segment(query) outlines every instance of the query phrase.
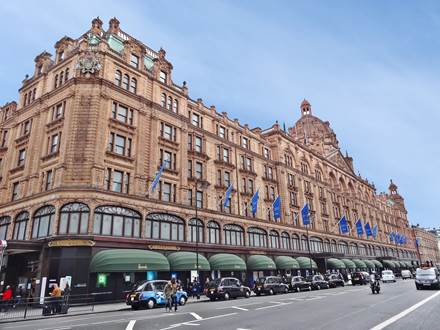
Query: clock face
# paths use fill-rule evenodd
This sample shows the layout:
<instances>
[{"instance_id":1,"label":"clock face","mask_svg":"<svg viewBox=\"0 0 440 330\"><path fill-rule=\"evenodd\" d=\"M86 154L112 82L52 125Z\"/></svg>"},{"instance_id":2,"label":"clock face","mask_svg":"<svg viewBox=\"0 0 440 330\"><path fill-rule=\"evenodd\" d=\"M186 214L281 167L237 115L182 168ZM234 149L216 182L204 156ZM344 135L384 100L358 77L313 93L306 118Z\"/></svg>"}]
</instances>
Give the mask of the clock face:
<instances>
[{"instance_id":1,"label":"clock face","mask_svg":"<svg viewBox=\"0 0 440 330\"><path fill-rule=\"evenodd\" d=\"M395 204L394 201L393 201L389 199L386 201L386 202L388 206L393 206Z\"/></svg>"}]
</instances>

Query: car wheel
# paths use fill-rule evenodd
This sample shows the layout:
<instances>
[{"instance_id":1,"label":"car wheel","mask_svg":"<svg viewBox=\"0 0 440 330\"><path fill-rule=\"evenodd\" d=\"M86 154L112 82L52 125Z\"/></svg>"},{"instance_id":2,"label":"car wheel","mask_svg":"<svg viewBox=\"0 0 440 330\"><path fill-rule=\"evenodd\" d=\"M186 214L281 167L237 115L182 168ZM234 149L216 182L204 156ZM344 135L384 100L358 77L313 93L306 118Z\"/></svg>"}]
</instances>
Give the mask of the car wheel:
<instances>
[{"instance_id":1,"label":"car wheel","mask_svg":"<svg viewBox=\"0 0 440 330\"><path fill-rule=\"evenodd\" d=\"M246 290L245 293L245 298L250 298L250 294L251 295L249 291Z\"/></svg>"},{"instance_id":2,"label":"car wheel","mask_svg":"<svg viewBox=\"0 0 440 330\"><path fill-rule=\"evenodd\" d=\"M179 299L179 304L180 306L184 306L186 303L187 299L183 296Z\"/></svg>"},{"instance_id":3,"label":"car wheel","mask_svg":"<svg viewBox=\"0 0 440 330\"><path fill-rule=\"evenodd\" d=\"M288 288L284 288L284 294L287 294L289 292Z\"/></svg>"},{"instance_id":4,"label":"car wheel","mask_svg":"<svg viewBox=\"0 0 440 330\"><path fill-rule=\"evenodd\" d=\"M308 288L309 291L312 291L312 287L310 285Z\"/></svg>"},{"instance_id":5,"label":"car wheel","mask_svg":"<svg viewBox=\"0 0 440 330\"><path fill-rule=\"evenodd\" d=\"M320 290L321 289L320 285L318 285L316 286L317 290Z\"/></svg>"},{"instance_id":6,"label":"car wheel","mask_svg":"<svg viewBox=\"0 0 440 330\"><path fill-rule=\"evenodd\" d=\"M151 309L155 307L156 304L154 300L153 299L149 299L146 304L147 309Z\"/></svg>"},{"instance_id":7,"label":"car wheel","mask_svg":"<svg viewBox=\"0 0 440 330\"><path fill-rule=\"evenodd\" d=\"M300 292L301 291L300 287L297 287L296 290L296 292Z\"/></svg>"},{"instance_id":8,"label":"car wheel","mask_svg":"<svg viewBox=\"0 0 440 330\"><path fill-rule=\"evenodd\" d=\"M230 298L230 295L227 291L224 295L224 299L227 300L231 299Z\"/></svg>"}]
</instances>

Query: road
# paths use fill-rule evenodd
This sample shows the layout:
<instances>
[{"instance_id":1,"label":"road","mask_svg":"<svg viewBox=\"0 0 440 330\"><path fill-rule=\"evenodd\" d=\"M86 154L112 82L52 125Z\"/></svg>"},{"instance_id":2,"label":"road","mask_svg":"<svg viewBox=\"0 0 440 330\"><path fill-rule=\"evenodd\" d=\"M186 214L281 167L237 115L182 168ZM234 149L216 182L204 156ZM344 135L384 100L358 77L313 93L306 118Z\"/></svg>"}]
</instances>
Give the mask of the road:
<instances>
[{"instance_id":1,"label":"road","mask_svg":"<svg viewBox=\"0 0 440 330\"><path fill-rule=\"evenodd\" d=\"M343 288L270 296L252 297L226 301L194 303L182 307L176 312L167 313L161 308L152 310L124 311L45 319L4 324L0 324L0 329L9 330L63 330L78 329L133 330L154 329L161 330L176 329L180 330L195 329L201 330L208 329L236 330L241 329L263 330L304 329L310 330L371 329L377 330L384 329L436 329L440 323L440 291L425 290L416 291L413 280L399 281L396 283L382 284L382 292L378 295L372 295L368 286L347 286ZM431 299L424 304L425 299ZM417 304L422 306L413 308Z\"/></svg>"}]
</instances>

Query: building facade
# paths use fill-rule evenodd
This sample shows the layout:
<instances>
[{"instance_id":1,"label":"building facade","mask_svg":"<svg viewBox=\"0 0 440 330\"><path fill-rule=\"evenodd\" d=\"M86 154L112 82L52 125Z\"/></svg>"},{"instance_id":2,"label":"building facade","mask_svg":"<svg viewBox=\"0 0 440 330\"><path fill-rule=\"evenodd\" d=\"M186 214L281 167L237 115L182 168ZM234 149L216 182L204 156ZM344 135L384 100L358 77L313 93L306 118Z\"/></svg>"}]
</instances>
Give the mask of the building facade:
<instances>
[{"instance_id":1,"label":"building facade","mask_svg":"<svg viewBox=\"0 0 440 330\"><path fill-rule=\"evenodd\" d=\"M418 259L410 231L404 201L392 182L388 193L377 194L374 185L355 173L352 158L341 153L336 136L328 124L313 115L311 105L305 100L299 108L299 120L286 131L276 124L267 129L251 128L199 100L190 99L187 82L178 85L173 80L173 66L162 49L156 51L121 30L118 19L112 18L105 32L101 19L95 18L89 31L76 39L65 37L55 43L55 56L45 51L35 58L35 72L23 81L17 102L6 103L0 110L0 234L8 243L4 273L5 282L18 283L31 281L37 291L43 277L53 282L65 275L73 276L73 292L92 292L96 286L96 274L90 274L90 263L97 253L110 249L147 250L167 255L175 251L198 252L206 259L218 253L234 254L246 261L250 255L264 255L272 259L278 256L308 256L310 251L320 270L325 271L328 258L398 260L415 264ZM355 219L377 226L376 238L356 234ZM306 202L310 204L312 223L309 229L302 225L300 209ZM388 233L397 231L410 237L407 244L397 246L388 240ZM281 197L281 219L274 220L272 204L277 195ZM146 275L128 269L122 280L129 283ZM338 222L342 215L349 221L350 234L340 234ZM162 163L164 171L154 192L149 187ZM251 211L251 197L259 190L258 210L254 216ZM233 184L230 203L224 203L226 188ZM116 291L126 284L115 284Z\"/></svg>"},{"instance_id":2,"label":"building facade","mask_svg":"<svg viewBox=\"0 0 440 330\"><path fill-rule=\"evenodd\" d=\"M413 233L415 240L416 238L418 243L417 246L417 253L418 251L420 261L424 264L428 263L433 265L440 264L440 253L438 239L438 237L435 230L429 230L415 226L412 226Z\"/></svg>"}]
</instances>

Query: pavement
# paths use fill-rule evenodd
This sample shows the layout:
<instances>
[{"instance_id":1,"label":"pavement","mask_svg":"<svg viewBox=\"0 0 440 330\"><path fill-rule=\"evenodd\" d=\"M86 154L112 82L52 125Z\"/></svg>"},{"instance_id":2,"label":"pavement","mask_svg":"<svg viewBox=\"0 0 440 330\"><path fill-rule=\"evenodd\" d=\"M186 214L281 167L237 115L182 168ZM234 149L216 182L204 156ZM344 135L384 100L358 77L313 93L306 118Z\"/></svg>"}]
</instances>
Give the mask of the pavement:
<instances>
[{"instance_id":1,"label":"pavement","mask_svg":"<svg viewBox=\"0 0 440 330\"><path fill-rule=\"evenodd\" d=\"M167 330L171 329L186 330L195 328L199 330L209 329L234 330L266 330L303 329L312 330L371 329L375 330L388 329L392 330L437 329L440 322L440 291L426 290L417 291L413 280L399 280L395 283L382 284L380 295L372 295L369 286L347 286L342 288L268 296L252 297L248 299L243 298L227 301L192 303L183 306L176 312L165 312L163 307L150 310L121 310L112 312L83 315L70 315L63 317L0 324L0 330L62 330L79 329L96 330L100 329L111 330Z\"/></svg>"}]
</instances>

